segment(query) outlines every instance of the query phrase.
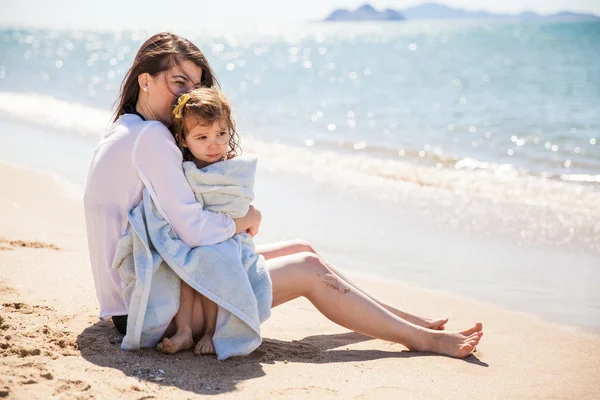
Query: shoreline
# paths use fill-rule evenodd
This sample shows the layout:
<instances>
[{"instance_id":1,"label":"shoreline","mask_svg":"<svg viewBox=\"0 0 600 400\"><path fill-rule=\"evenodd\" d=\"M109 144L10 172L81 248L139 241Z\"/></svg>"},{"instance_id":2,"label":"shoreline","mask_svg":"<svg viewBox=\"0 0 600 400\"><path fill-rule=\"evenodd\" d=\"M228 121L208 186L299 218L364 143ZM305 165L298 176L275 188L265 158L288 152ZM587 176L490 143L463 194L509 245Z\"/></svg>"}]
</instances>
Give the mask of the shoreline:
<instances>
[{"instance_id":1,"label":"shoreline","mask_svg":"<svg viewBox=\"0 0 600 400\"><path fill-rule=\"evenodd\" d=\"M273 309L273 315L263 326L264 344L251 355L220 362L211 357L196 357L189 352L167 357L151 349L126 353L119 348L120 336L110 322L99 321L88 259L81 203L61 195L60 185L36 172L0 165L0 272L1 322L0 343L0 392L8 398L47 398L50 393L63 397L137 399L141 397L174 398L216 395L225 398L307 398L387 398L401 396L421 399L440 398L595 398L600 381L600 336L570 327L543 321L531 315L511 311L479 301L390 281L376 281L351 272L361 286L401 308L430 317L441 316L440 309L451 318L447 329L464 329L479 319L484 322L485 335L474 355L462 360L425 353L409 352L403 346L369 338L347 331L324 318L304 299L295 300Z\"/></svg>"}]
</instances>

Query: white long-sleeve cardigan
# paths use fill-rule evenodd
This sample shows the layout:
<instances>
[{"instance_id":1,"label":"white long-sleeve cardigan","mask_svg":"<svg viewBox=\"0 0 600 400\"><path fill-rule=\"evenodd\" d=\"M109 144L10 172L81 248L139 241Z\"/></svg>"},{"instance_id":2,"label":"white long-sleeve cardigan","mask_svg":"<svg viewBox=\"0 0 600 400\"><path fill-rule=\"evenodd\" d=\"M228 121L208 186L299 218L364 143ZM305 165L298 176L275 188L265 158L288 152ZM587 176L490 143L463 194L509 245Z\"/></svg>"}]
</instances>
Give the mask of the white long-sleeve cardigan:
<instances>
[{"instance_id":1,"label":"white long-sleeve cardigan","mask_svg":"<svg viewBox=\"0 0 600 400\"><path fill-rule=\"evenodd\" d=\"M125 234L128 226L127 213L141 201L143 187L147 188L159 210L181 240L191 247L218 243L233 236L235 232L235 225L231 217L224 214L205 211L196 200L182 170L182 156L169 130L158 121L144 121L136 114L124 114L108 128L95 149L85 188L84 205L90 259L100 311L100 318L128 314L123 298L120 278L117 270L112 270L111 265L119 238Z\"/></svg>"}]
</instances>

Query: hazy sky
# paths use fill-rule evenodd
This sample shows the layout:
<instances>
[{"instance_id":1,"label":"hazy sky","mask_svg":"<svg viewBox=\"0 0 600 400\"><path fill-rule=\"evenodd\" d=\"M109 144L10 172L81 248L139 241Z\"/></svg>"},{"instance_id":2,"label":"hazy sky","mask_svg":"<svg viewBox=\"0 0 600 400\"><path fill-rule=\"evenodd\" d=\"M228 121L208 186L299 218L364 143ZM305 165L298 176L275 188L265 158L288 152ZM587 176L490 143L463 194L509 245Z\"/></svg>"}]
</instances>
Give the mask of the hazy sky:
<instances>
[{"instance_id":1,"label":"hazy sky","mask_svg":"<svg viewBox=\"0 0 600 400\"><path fill-rule=\"evenodd\" d=\"M207 26L237 23L245 26L281 23L298 23L304 21L323 19L334 8L344 7L353 9L367 2L379 9L388 8L400 9L425 2L410 0L403 1L353 0L215 0L208 1L196 0L172 0L168 1L152 0L21 0L0 0L0 26L20 26L114 28L136 28L186 26L202 24ZM528 9L543 13L549 13L564 10L592 12L600 16L600 0L439 0L438 3L474 10L484 10L500 12L515 13Z\"/></svg>"}]
</instances>

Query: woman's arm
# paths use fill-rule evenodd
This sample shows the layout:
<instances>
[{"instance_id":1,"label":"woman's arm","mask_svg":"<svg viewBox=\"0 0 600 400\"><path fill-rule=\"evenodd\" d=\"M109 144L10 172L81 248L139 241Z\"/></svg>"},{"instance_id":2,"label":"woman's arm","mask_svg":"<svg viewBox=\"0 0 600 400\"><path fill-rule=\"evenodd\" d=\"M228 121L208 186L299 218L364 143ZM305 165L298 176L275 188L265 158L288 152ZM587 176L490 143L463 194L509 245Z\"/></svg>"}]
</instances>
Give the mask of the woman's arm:
<instances>
[{"instance_id":1,"label":"woman's arm","mask_svg":"<svg viewBox=\"0 0 600 400\"><path fill-rule=\"evenodd\" d=\"M157 122L140 133L133 148L133 162L143 183L149 191L159 211L168 222L181 240L191 247L196 247L200 245L209 245L221 242L231 237L239 230L247 230L250 223L244 216L237 224L229 215L203 210L202 205L197 202L182 169L182 156L167 128Z\"/></svg>"}]
</instances>

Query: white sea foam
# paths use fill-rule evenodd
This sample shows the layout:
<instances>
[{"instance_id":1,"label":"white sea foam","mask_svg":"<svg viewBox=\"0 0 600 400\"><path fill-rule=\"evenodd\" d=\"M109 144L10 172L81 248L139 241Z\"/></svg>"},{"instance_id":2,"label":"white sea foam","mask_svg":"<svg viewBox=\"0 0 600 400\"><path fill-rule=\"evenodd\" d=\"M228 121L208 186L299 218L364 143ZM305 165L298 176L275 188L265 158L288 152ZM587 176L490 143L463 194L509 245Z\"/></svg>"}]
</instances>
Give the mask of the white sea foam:
<instances>
[{"instance_id":1,"label":"white sea foam","mask_svg":"<svg viewBox=\"0 0 600 400\"><path fill-rule=\"evenodd\" d=\"M486 198L496 202L513 203L545 207L557 210L569 210L575 207L597 214L597 206L600 202L600 194L592 188L575 183L565 182L529 175L507 164L489 166L485 169L441 169L402 161L379 159L366 156L350 156L337 154L333 152L317 152L307 149L293 148L282 144L266 143L246 139L244 149L263 156L280 169L310 173L317 179L329 179L336 180L346 185L378 185L381 189L392 186L396 189L404 191L433 190L464 196ZM586 181L590 182L592 177Z\"/></svg>"},{"instance_id":2,"label":"white sea foam","mask_svg":"<svg viewBox=\"0 0 600 400\"><path fill-rule=\"evenodd\" d=\"M578 174L563 174L559 176L562 180L574 182L600 183L600 175Z\"/></svg>"}]
</instances>

